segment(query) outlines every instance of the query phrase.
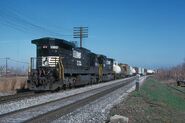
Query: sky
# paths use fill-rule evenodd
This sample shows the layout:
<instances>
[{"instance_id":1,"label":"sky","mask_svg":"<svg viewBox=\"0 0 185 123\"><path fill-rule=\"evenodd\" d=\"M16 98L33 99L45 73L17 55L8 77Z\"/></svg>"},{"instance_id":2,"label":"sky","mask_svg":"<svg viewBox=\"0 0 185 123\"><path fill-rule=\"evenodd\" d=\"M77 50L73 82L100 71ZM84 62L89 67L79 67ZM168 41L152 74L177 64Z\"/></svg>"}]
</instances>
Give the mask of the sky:
<instances>
[{"instance_id":1,"label":"sky","mask_svg":"<svg viewBox=\"0 0 185 123\"><path fill-rule=\"evenodd\" d=\"M8 57L18 61L29 62L30 57L36 57L36 49L35 45L31 44L31 40L44 37L51 37L64 39L70 41L79 41L78 39L74 39L72 35L73 33L73 27L82 26L88 27L89 37L83 40L83 47L84 47L98 54L103 54L116 60L121 63L126 63L134 66L150 68L169 67L182 63L185 58L185 0L0 0L0 62L4 64L3 58Z\"/></svg>"}]
</instances>

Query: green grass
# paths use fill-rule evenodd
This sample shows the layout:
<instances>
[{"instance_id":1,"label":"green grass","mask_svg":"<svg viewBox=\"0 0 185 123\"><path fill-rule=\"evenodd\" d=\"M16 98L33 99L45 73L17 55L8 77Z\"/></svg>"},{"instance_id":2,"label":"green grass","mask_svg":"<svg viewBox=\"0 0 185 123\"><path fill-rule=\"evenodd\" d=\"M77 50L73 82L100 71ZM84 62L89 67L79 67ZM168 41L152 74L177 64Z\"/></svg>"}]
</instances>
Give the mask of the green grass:
<instances>
[{"instance_id":1,"label":"green grass","mask_svg":"<svg viewBox=\"0 0 185 123\"><path fill-rule=\"evenodd\" d=\"M168 87L168 86L161 82L152 78L151 78L147 80L146 81L142 87L139 92L134 92L133 95L138 96L142 96L147 102L164 107L167 107L173 110L178 110L184 112L185 110L185 94L184 94L173 89Z\"/></svg>"},{"instance_id":2,"label":"green grass","mask_svg":"<svg viewBox=\"0 0 185 123\"><path fill-rule=\"evenodd\" d=\"M144 116L148 116L150 118L145 118L144 122L157 122L161 123L166 122L172 123L175 122L180 123L184 121L185 109L185 94L173 89L168 86L163 82L157 80L153 78L148 78L150 79L147 79L141 88L139 92L135 92L134 91L133 96L138 97L140 97L138 101L144 103L140 106L143 107L144 105L144 112L145 110Z\"/></svg>"},{"instance_id":3,"label":"green grass","mask_svg":"<svg viewBox=\"0 0 185 123\"><path fill-rule=\"evenodd\" d=\"M144 83L141 87L139 91L135 91L130 94L127 99L123 103L119 105L114 107L111 111L111 116L117 114L119 114L128 117L130 122L135 123L183 123L185 120L185 94L171 88L164 83L159 81L154 78L150 77ZM176 85L173 86L176 87Z\"/></svg>"},{"instance_id":4,"label":"green grass","mask_svg":"<svg viewBox=\"0 0 185 123\"><path fill-rule=\"evenodd\" d=\"M185 92L185 85L181 86L176 86L176 84L174 84L173 87L174 87L184 92Z\"/></svg>"}]
</instances>

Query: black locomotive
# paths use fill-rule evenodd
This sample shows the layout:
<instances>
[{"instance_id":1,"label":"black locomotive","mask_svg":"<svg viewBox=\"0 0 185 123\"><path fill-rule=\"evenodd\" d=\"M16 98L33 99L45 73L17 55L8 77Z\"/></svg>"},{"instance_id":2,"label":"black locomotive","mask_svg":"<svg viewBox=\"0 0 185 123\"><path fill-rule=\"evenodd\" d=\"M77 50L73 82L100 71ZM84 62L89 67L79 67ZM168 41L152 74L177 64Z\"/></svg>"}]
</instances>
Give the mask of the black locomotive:
<instances>
[{"instance_id":1,"label":"black locomotive","mask_svg":"<svg viewBox=\"0 0 185 123\"><path fill-rule=\"evenodd\" d=\"M80 47L76 47L74 43L61 39L46 37L47 38L42 38L34 40L32 40L32 43L36 45L37 49L37 54L36 58L31 58L30 70L28 80L28 88L31 90L57 90L63 88L69 87L80 86L90 84L99 83L99 82L112 80L114 79L113 64L114 60L103 55L99 55L94 53L87 49Z\"/></svg>"}]
</instances>

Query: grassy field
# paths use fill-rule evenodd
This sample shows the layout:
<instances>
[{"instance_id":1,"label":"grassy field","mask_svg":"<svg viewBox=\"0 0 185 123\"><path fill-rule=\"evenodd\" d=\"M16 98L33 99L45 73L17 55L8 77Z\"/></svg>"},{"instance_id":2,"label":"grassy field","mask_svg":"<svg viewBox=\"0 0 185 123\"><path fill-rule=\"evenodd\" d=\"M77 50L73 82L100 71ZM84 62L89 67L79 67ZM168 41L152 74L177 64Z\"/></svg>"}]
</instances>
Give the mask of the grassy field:
<instances>
[{"instance_id":1,"label":"grassy field","mask_svg":"<svg viewBox=\"0 0 185 123\"><path fill-rule=\"evenodd\" d=\"M110 115L118 114L129 117L129 122L134 123L138 122L145 123L149 122L158 123L184 123L185 121L185 94L176 90L176 89L171 88L164 83L153 78L148 78L145 82L141 88L139 92L134 91L136 92L131 93L126 101L112 108ZM185 91L185 87L178 87L177 88L175 84L170 85L173 86L178 89Z\"/></svg>"}]
</instances>

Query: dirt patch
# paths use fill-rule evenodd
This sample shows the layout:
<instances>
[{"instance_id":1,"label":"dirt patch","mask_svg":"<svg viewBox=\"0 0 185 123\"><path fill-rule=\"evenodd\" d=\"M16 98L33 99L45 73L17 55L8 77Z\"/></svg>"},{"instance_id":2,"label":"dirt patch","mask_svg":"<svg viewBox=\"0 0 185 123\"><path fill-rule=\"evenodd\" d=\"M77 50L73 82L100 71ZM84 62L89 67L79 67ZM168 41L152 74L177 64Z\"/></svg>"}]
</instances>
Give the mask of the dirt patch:
<instances>
[{"instance_id":1,"label":"dirt patch","mask_svg":"<svg viewBox=\"0 0 185 123\"><path fill-rule=\"evenodd\" d=\"M3 92L15 91L17 89L23 89L27 88L27 81L26 83L27 77L10 77L8 78L0 78L0 91Z\"/></svg>"}]
</instances>

